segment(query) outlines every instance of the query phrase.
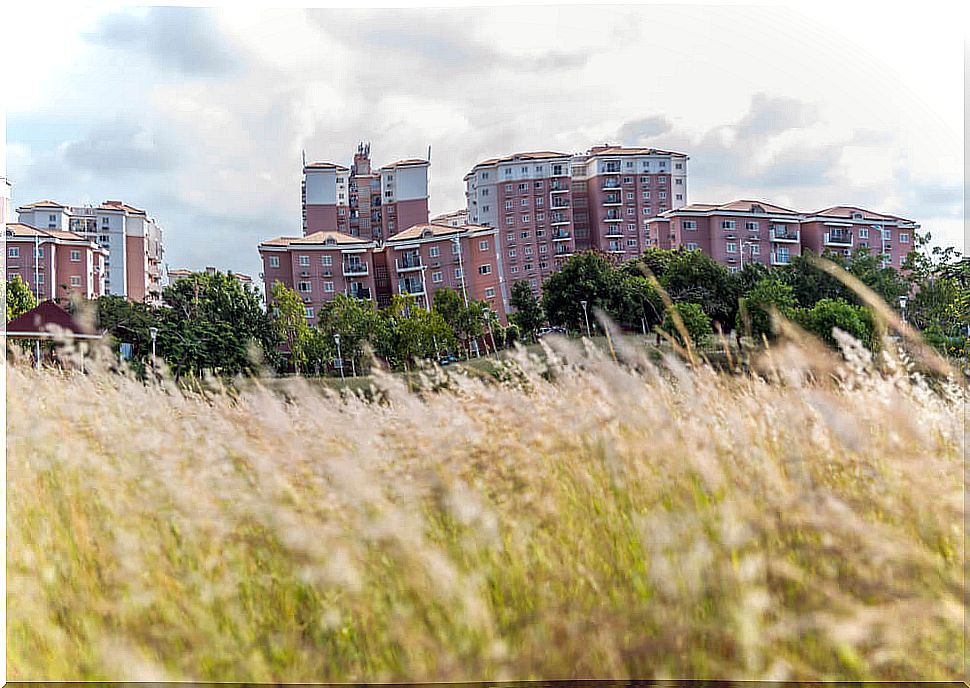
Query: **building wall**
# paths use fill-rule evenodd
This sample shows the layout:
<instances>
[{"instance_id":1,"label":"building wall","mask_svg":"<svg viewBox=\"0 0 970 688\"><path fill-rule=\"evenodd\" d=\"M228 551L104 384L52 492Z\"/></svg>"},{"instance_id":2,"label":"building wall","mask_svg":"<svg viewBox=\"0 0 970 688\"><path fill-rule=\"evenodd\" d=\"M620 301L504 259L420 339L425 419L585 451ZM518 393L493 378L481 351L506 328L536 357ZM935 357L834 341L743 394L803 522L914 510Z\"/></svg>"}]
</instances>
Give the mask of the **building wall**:
<instances>
[{"instance_id":1,"label":"building wall","mask_svg":"<svg viewBox=\"0 0 970 688\"><path fill-rule=\"evenodd\" d=\"M96 298L103 294L103 252L81 242L56 243L49 239L41 240L37 246L42 253L37 263L36 274L34 267L35 243L33 239L8 237L6 241L6 279L11 279L18 274L40 301L56 298L67 299L73 292L85 298ZM9 257L10 249L19 250L19 257L13 258ZM78 260L71 260L71 251L77 251ZM77 284L72 284L71 277L77 278Z\"/></svg>"},{"instance_id":2,"label":"building wall","mask_svg":"<svg viewBox=\"0 0 970 688\"><path fill-rule=\"evenodd\" d=\"M321 231L338 231L338 210L336 204L328 205L313 205L307 204L306 211L307 226L305 234L310 234Z\"/></svg>"},{"instance_id":3,"label":"building wall","mask_svg":"<svg viewBox=\"0 0 970 688\"><path fill-rule=\"evenodd\" d=\"M126 236L125 241L125 279L126 295L130 300L145 301L146 292L145 240L143 236Z\"/></svg>"}]
</instances>

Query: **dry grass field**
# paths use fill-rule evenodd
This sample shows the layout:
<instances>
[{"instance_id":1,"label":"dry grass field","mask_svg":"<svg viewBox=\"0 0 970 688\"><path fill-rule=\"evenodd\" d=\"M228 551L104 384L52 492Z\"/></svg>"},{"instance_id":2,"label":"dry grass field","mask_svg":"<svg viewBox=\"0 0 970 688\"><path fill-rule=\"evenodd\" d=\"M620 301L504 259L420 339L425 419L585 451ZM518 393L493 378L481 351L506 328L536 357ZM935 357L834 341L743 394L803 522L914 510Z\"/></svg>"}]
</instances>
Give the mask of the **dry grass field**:
<instances>
[{"instance_id":1,"label":"dry grass field","mask_svg":"<svg viewBox=\"0 0 970 688\"><path fill-rule=\"evenodd\" d=\"M546 678L948 679L961 675L964 663L964 451L966 390L954 381L921 377L904 357L873 361L848 342L844 359L807 342L780 344L748 372L731 376L672 357L658 364L633 351L618 351L619 363L599 348L551 341L543 358L524 352L507 360L499 382L433 371L421 391L408 390L396 376L378 376L370 400L294 380L285 396L256 381L228 390L183 391L168 381L152 386L90 366L86 376L7 365L7 675L9 680L446 681Z\"/></svg>"}]
</instances>

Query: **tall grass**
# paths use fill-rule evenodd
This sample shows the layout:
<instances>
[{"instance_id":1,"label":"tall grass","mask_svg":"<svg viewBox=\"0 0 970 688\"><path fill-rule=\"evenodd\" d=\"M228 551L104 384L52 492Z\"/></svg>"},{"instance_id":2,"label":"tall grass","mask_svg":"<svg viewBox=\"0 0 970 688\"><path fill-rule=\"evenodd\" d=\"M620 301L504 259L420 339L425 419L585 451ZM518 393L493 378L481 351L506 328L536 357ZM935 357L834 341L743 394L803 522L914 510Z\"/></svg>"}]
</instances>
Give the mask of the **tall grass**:
<instances>
[{"instance_id":1,"label":"tall grass","mask_svg":"<svg viewBox=\"0 0 970 688\"><path fill-rule=\"evenodd\" d=\"M616 677L764 679L945 679L960 675L964 662L963 476L965 390L951 380L926 381L904 358L874 362L850 341L842 359L802 343L777 345L749 374L727 375L671 357L659 365L617 340L617 356L564 341L547 343L544 358L522 352L504 365L499 383L435 371L417 393L393 376L379 376L371 401L294 381L284 396L257 382L233 390L186 392L166 383L148 386L116 373L60 374L9 365L7 389L7 670L9 679L292 681L435 681Z\"/></svg>"}]
</instances>

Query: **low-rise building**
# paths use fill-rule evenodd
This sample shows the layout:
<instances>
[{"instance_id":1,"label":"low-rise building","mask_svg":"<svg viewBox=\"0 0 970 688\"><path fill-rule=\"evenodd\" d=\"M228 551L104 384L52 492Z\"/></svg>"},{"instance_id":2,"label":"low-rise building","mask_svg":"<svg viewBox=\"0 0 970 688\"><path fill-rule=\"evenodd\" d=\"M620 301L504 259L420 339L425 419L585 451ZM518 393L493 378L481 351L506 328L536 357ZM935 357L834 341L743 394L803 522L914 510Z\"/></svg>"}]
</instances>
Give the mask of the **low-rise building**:
<instances>
[{"instance_id":1,"label":"low-rise building","mask_svg":"<svg viewBox=\"0 0 970 688\"><path fill-rule=\"evenodd\" d=\"M217 268L212 266L206 266L203 271L195 271L179 268L173 269L169 269L167 273L169 284L173 284L183 279L187 279L197 274L214 274L219 272ZM250 275L228 271L226 274L234 278L241 284L245 286L253 286L253 280Z\"/></svg>"},{"instance_id":2,"label":"low-rise building","mask_svg":"<svg viewBox=\"0 0 970 688\"><path fill-rule=\"evenodd\" d=\"M44 200L17 207L20 222L40 229L68 231L95 242L108 251L109 255L106 265L105 291L109 294L121 295L133 300L157 303L161 298L163 257L164 253L162 231L155 221L145 211L116 200L109 200L97 206L68 206L52 200Z\"/></svg>"},{"instance_id":3,"label":"low-rise building","mask_svg":"<svg viewBox=\"0 0 970 688\"><path fill-rule=\"evenodd\" d=\"M10 280L17 276L26 283L39 301L61 298L66 299L75 295L88 299L93 299L105 294L107 250L88 238L75 233L58 229L41 229L21 223L7 223L5 231L6 280Z\"/></svg>"}]
</instances>

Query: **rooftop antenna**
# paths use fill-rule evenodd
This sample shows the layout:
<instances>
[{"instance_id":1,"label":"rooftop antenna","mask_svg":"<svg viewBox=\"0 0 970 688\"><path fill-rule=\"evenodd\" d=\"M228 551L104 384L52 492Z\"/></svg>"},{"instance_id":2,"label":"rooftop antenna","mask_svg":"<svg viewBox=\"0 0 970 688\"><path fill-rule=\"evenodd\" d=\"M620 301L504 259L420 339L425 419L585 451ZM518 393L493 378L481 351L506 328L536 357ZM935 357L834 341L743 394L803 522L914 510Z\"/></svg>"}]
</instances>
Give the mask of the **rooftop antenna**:
<instances>
[{"instance_id":1,"label":"rooftop antenna","mask_svg":"<svg viewBox=\"0 0 970 688\"><path fill-rule=\"evenodd\" d=\"M305 149L303 149L302 152L302 156L303 166L306 167L306 156Z\"/></svg>"},{"instance_id":2,"label":"rooftop antenna","mask_svg":"<svg viewBox=\"0 0 970 688\"><path fill-rule=\"evenodd\" d=\"M428 147L428 150L427 159L429 163L431 159L431 147L430 143Z\"/></svg>"}]
</instances>

